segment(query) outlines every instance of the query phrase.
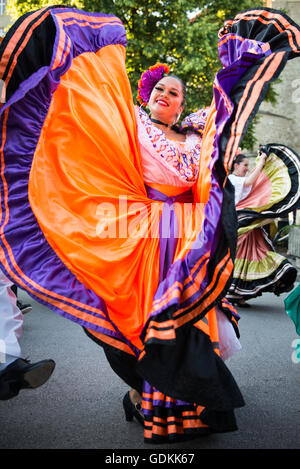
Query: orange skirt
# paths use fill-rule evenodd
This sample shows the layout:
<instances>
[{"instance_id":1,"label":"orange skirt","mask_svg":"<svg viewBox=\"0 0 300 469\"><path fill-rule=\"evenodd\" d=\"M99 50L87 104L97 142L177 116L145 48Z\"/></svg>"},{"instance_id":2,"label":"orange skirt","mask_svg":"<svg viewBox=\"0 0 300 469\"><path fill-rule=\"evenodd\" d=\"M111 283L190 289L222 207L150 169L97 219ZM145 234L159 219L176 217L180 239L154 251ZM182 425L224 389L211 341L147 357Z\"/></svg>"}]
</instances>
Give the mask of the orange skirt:
<instances>
[{"instance_id":1,"label":"orange skirt","mask_svg":"<svg viewBox=\"0 0 300 469\"><path fill-rule=\"evenodd\" d=\"M220 57L224 66L217 75L214 85L214 95L203 136L198 178L193 188L192 203L179 202L173 205L181 236L176 240L172 261L164 276L160 276L162 214L172 193L170 187L157 198L149 196L143 180L132 95L125 67L125 29L117 17L61 7L47 7L24 16L12 27L0 46L0 74L3 81L1 117L1 205L0 250L1 269L12 281L49 308L84 327L93 337L123 356L132 357L136 363L136 372L157 392L197 407L187 427L191 430L202 407L200 430L206 425L215 432L236 429L232 411L245 404L236 383L219 355L217 321L214 307L219 306L237 330L235 311L223 299L228 288L233 270L236 239L236 220L232 194L226 178L236 150L271 80L278 76L286 61L299 53L299 30L287 17L271 10L254 10L252 15L241 14L220 33ZM269 30L270 44L263 44L251 37L254 23ZM280 42L277 25L279 15L284 25Z\"/></svg>"}]
</instances>

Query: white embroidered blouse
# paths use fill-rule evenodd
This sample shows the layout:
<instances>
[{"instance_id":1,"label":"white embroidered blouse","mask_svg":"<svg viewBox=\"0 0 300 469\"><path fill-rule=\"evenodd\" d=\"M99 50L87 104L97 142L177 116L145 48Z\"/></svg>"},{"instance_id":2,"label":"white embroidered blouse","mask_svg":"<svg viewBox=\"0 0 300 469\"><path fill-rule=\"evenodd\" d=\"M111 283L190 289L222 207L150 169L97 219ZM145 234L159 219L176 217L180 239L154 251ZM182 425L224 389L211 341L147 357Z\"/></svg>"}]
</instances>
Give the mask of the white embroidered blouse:
<instances>
[{"instance_id":1,"label":"white embroidered blouse","mask_svg":"<svg viewBox=\"0 0 300 469\"><path fill-rule=\"evenodd\" d=\"M155 126L150 119L147 113L141 108L135 106L139 142L142 160L142 164L144 179L145 183L153 183L164 184L181 187L190 187L195 183L198 173L202 137L201 132L204 128L208 112L208 108L202 109L184 119L182 128L194 126L201 130L199 134L194 131L187 130L185 142L178 142L173 140L167 139L163 131Z\"/></svg>"}]
</instances>

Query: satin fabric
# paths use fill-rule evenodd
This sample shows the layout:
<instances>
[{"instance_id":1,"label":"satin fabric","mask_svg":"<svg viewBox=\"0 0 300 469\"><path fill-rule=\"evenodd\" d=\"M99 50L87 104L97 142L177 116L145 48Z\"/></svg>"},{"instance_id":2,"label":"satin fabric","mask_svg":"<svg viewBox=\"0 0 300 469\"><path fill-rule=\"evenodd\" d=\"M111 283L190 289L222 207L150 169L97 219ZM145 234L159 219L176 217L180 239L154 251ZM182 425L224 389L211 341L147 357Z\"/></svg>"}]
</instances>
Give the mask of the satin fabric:
<instances>
[{"instance_id":1,"label":"satin fabric","mask_svg":"<svg viewBox=\"0 0 300 469\"><path fill-rule=\"evenodd\" d=\"M220 32L219 53L224 68L218 72L214 85L214 97L206 121L199 164L201 170L193 189L195 208L191 209L186 235L178 240L173 264L164 280L159 283L159 225L162 203L148 199L143 182L132 99L124 62L125 31L119 19L110 15L93 14L63 7L47 7L22 18L1 45L2 70L7 88L7 100L1 109L2 141L3 151L1 197L2 208L1 257L3 270L15 283L58 313L102 335L104 339L130 353L139 353L151 318L159 314L165 321L175 308L176 327L195 322L224 295L232 271L235 236L232 211L229 207L229 194L224 187L235 149L263 93L248 94L247 79L258 91L258 85L265 87L279 72L287 59L298 54L298 30L285 18L285 30L280 31L280 41L273 40L278 34L272 11L254 11L250 21L244 13L235 22L225 25L232 30ZM240 104L248 102L241 114L237 100L236 86L242 79L244 91ZM135 235L149 235L149 214L152 208L155 220L152 239ZM251 22L264 34L259 42L248 29ZM289 30L297 31L292 45L288 42ZM265 29L270 30L269 43L263 41ZM223 215L223 203L227 206L228 224ZM20 70L26 70L24 80L20 79ZM29 41L32 33L41 40ZM261 17L266 18L267 26L261 24ZM22 55L15 44L22 44ZM53 46L46 47L47 36ZM243 29L250 39L242 38ZM7 59L14 57L13 66ZM31 53L40 47L40 53Z\"/></svg>"},{"instance_id":2,"label":"satin fabric","mask_svg":"<svg viewBox=\"0 0 300 469\"><path fill-rule=\"evenodd\" d=\"M300 284L285 298L284 303L286 312L293 322L297 333L300 337ZM297 362L300 363L300 338L294 342L295 349L296 354Z\"/></svg>"},{"instance_id":3,"label":"satin fabric","mask_svg":"<svg viewBox=\"0 0 300 469\"><path fill-rule=\"evenodd\" d=\"M132 354L140 376L167 396L205 406L204 422L214 431L231 431L236 429L233 411L245 404L236 383L220 357L216 305L220 305L237 331L235 311L222 301L232 276L236 234L236 220L233 203L233 194L227 179L236 150L271 81L277 77L288 59L300 55L300 31L289 18L270 10L243 12L220 33L219 51L223 68L218 72L213 87L213 98L203 131L198 176L193 188L193 203L174 203L177 223L183 234L178 239L173 261L160 281L160 230L161 212L170 204L149 198L144 184L132 98L125 68L125 30L119 19L113 16L89 13L62 7L47 7L20 19L0 45L1 76L6 86L6 100L1 110L1 217L0 246L1 268L12 281L55 311L87 328L119 356ZM168 197L178 196L177 188L162 186L159 190ZM181 211L190 210L182 218Z\"/></svg>"},{"instance_id":4,"label":"satin fabric","mask_svg":"<svg viewBox=\"0 0 300 469\"><path fill-rule=\"evenodd\" d=\"M279 157L274 153L270 153L262 170L247 196L236 205L237 210L246 209L252 209L260 212L267 209L280 202L287 196L291 189L291 183L287 167ZM259 158L255 161L258 162Z\"/></svg>"},{"instance_id":5,"label":"satin fabric","mask_svg":"<svg viewBox=\"0 0 300 469\"><path fill-rule=\"evenodd\" d=\"M109 317L123 335L138 349L142 349L140 336L152 308L152 302L159 283L159 234L158 229L163 203L152 201L147 195L143 180L131 92L124 64L124 47L114 45L103 48L96 54L84 54L74 59L72 67L61 79L60 86L54 93L35 153L29 179L29 198L32 209L49 243L65 264L76 276L85 285L104 299ZM201 225L197 218L193 236L190 232L190 225L184 231L175 256L180 259L187 253ZM210 170L203 160L202 180L207 179L201 188L206 198L210 187ZM68 157L72 154L77 156L75 160ZM79 92L83 99L76 99ZM204 205L199 204L202 209L202 220ZM205 157L210 160L210 152Z\"/></svg>"},{"instance_id":6,"label":"satin fabric","mask_svg":"<svg viewBox=\"0 0 300 469\"><path fill-rule=\"evenodd\" d=\"M249 194L236 205L239 223L237 249L234 267L233 278L227 297L232 300L249 299L260 295L264 292L270 291L279 294L291 289L296 278L297 272L293 265L282 255L276 252L266 230L276 217L284 216L293 209L300 197L300 160L297 154L287 147L277 144L267 144L266 149L268 156L265 164L257 180L253 185Z\"/></svg>"}]
</instances>

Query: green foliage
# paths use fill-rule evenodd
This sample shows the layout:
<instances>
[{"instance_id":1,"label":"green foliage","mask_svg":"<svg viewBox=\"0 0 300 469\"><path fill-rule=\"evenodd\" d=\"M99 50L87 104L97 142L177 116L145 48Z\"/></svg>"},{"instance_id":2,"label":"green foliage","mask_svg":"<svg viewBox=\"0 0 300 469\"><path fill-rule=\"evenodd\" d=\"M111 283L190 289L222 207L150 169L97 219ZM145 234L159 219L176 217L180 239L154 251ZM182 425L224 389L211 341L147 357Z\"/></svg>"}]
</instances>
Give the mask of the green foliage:
<instances>
[{"instance_id":1,"label":"green foliage","mask_svg":"<svg viewBox=\"0 0 300 469\"><path fill-rule=\"evenodd\" d=\"M184 115L188 114L199 108L209 105L212 99L212 84L216 73L221 67L217 52L218 32L223 25L225 19L233 18L238 12L263 5L264 1L258 0L254 3L248 0L241 0L237 3L227 0L171 0L70 0L66 1L44 0L8 0L8 13L15 19L25 12L49 5L59 4L71 5L84 10L115 14L123 21L127 34L127 71L131 84L134 98L137 92L137 83L142 72L158 61L168 63L172 73L180 76L187 85L188 92ZM243 147L251 149L255 143L253 125L251 125L243 142ZM274 92L270 91L270 98L275 99Z\"/></svg>"},{"instance_id":2,"label":"green foliage","mask_svg":"<svg viewBox=\"0 0 300 469\"><path fill-rule=\"evenodd\" d=\"M61 5L72 6L76 8L84 8L84 2L80 0L60 0L62 1L56 0L13 0L7 0L6 4L8 5L6 10L8 15L10 15L13 20L17 20L20 16L30 11L32 11L48 6L57 5Z\"/></svg>"}]
</instances>

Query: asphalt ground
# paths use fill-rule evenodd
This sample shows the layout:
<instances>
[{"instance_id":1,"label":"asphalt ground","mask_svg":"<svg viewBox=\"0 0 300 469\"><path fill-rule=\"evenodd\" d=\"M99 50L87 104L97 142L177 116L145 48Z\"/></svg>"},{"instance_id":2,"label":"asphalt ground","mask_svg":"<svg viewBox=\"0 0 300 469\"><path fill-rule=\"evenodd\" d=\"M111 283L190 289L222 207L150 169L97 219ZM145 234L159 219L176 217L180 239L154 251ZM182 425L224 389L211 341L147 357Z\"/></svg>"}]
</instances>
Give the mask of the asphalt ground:
<instances>
[{"instance_id":1,"label":"asphalt ground","mask_svg":"<svg viewBox=\"0 0 300 469\"><path fill-rule=\"evenodd\" d=\"M8 401L0 401L0 449L101 449L105 452L127 450L165 450L198 453L202 450L223 449L300 449L300 364L293 359L294 344L298 337L294 324L284 311L284 295L277 297L272 294L266 294L251 301L251 309L239 309L242 350L226 362L241 390L247 406L235 411L239 429L235 432L211 435L186 442L154 446L144 443L142 426L135 422L125 422L122 406L122 399L128 388L110 368L101 348L89 339L78 325L54 313L47 308L31 300L25 292L20 292L20 299L33 304L33 310L24 316L24 324L21 342L24 355L33 362L47 358L55 359L56 367L52 376L46 384L36 390L24 390L16 397Z\"/></svg>"}]
</instances>

